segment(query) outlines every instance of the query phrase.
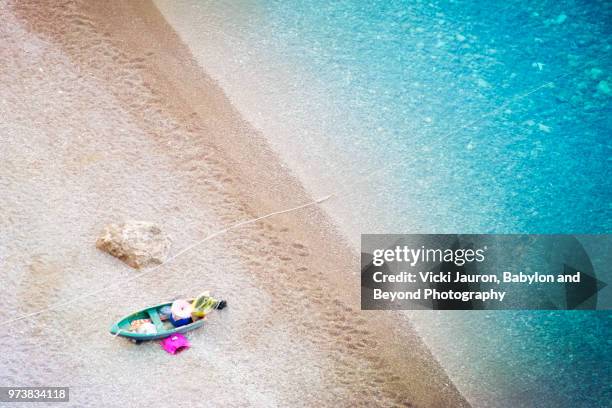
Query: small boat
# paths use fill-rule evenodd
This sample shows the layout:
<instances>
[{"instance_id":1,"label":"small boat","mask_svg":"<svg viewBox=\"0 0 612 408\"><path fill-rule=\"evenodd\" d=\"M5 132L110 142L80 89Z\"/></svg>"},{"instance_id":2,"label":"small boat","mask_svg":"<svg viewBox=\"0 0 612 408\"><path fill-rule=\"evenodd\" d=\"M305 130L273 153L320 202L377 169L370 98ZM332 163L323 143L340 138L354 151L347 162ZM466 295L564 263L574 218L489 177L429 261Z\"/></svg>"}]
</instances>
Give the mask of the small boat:
<instances>
[{"instance_id":1,"label":"small boat","mask_svg":"<svg viewBox=\"0 0 612 408\"><path fill-rule=\"evenodd\" d=\"M164 307L170 307L173 302L167 302L152 306L126 316L111 326L110 331L111 334L128 338L137 343L144 341L152 340L163 339L177 333L184 333L201 327L204 323L205 317L192 316L192 322L176 328L170 320L162 321L160 314L160 309ZM148 318L155 327L157 333L140 333L132 330L132 321ZM226 305L222 300L217 308L220 309ZM193 302L193 299L188 299L187 302Z\"/></svg>"}]
</instances>

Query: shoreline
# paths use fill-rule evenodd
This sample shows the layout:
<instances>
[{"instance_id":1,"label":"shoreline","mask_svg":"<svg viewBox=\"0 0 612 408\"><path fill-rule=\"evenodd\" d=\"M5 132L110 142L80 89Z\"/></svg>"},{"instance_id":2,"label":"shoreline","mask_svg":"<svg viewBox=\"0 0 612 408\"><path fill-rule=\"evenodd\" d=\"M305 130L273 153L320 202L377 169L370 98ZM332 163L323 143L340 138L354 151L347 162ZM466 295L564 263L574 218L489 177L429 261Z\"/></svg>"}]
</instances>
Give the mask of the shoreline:
<instances>
[{"instance_id":1,"label":"shoreline","mask_svg":"<svg viewBox=\"0 0 612 408\"><path fill-rule=\"evenodd\" d=\"M61 7L49 4L23 2L13 5L18 18L32 32L59 48L78 69L81 80L102 84L117 104L117 110L126 114L148 139L151 150L162 157L167 166L154 176L164 179L166 170L184 184L185 194L193 202L176 204L173 214L177 229L191 220L193 237L214 232L218 227L311 201L299 182L269 148L264 137L242 118L215 82L209 78L152 3L145 0L111 5L99 3ZM399 328L393 312L376 314L359 311L358 259L321 208L308 208L296 213L285 214L226 234L215 248L237 256L245 271L243 275L222 274L217 280L247 279L255 288L253 293L265 293L266 311L249 315L250 325L240 328L241 338L231 345L259 350L272 333L274 346L285 353L304 348L299 360L285 363L287 372L276 375L266 362L246 363L249 369L263 369L275 401L309 404L339 402L343 404L403 404L409 406L467 406L417 334ZM294 395L302 387L290 383L288 373L301 366L317 367L316 375L303 374L304 381L312 387L310 395ZM201 208L197 213L210 214L210 221L205 222L185 213L193 207ZM126 157L138 157L144 151L125 145ZM173 267L197 268L202 265L185 259ZM238 300L236 310L250 307L245 300ZM100 111L100 116L111 121L112 111ZM220 334L233 327L224 328L221 321L215 331ZM256 396L246 402L267 405ZM108 142L121 146L122 136L117 133L116 140ZM149 296L158 295L165 290L154 290ZM197 362L189 362L188 367L198 368ZM135 204L143 197L129 197ZM172 287L186 287L177 281ZM233 354L231 348L220 354ZM249 322L238 318L236 324ZM232 286L232 282L218 285Z\"/></svg>"}]
</instances>

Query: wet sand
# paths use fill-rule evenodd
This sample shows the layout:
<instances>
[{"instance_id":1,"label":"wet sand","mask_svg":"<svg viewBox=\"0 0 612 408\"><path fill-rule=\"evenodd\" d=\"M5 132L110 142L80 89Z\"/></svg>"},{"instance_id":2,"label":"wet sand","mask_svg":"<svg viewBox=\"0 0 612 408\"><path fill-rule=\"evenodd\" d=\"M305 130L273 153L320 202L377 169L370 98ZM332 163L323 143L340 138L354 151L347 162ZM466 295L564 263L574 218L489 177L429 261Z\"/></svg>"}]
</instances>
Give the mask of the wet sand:
<instances>
[{"instance_id":1,"label":"wet sand","mask_svg":"<svg viewBox=\"0 0 612 408\"><path fill-rule=\"evenodd\" d=\"M13 311L31 312L131 276L134 270L95 249L95 240L103 225L123 219L140 219L158 222L173 238L173 253L230 224L312 201L298 181L268 147L264 136L247 124L150 2L17 1L0 4L0 82L1 145L0 150L0 250L2 284L0 306L10 318ZM150 275L56 311L50 311L33 320L15 323L2 339L1 374L7 385L70 385L72 406L167 405L172 403L223 406L405 406L442 407L467 405L413 329L398 326L394 312L361 312L359 306L358 254L346 244L322 208L311 207L240 228L205 243ZM125 313L180 295L192 295L206 289L228 300L230 308L213 316L204 328L189 335L193 348L175 357L163 353L157 343L135 345L107 334L110 324Z\"/></svg>"}]
</instances>

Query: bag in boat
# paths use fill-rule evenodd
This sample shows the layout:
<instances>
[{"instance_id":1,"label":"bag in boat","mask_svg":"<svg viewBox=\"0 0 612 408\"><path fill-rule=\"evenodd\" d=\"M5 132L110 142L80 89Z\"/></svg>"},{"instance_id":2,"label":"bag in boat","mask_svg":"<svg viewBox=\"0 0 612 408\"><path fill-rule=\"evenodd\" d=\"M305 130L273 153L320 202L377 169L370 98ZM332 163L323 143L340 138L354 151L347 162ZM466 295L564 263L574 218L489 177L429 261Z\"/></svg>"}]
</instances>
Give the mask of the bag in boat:
<instances>
[{"instance_id":1,"label":"bag in boat","mask_svg":"<svg viewBox=\"0 0 612 408\"><path fill-rule=\"evenodd\" d=\"M215 309L221 309L225 306L225 302L217 300L210 296L209 292L205 292L195 298L192 304L193 309L192 316L197 317L203 318L211 311Z\"/></svg>"}]
</instances>

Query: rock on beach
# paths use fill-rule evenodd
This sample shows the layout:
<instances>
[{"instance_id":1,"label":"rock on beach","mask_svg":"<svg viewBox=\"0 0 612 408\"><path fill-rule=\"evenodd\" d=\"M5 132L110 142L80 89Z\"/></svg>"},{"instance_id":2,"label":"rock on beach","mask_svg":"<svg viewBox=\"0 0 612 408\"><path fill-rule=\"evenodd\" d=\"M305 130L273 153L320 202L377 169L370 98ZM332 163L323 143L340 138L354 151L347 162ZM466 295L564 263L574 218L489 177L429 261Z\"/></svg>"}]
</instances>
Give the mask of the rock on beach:
<instances>
[{"instance_id":1,"label":"rock on beach","mask_svg":"<svg viewBox=\"0 0 612 408\"><path fill-rule=\"evenodd\" d=\"M118 258L130 266L139 269L147 266L160 264L164 262L167 258L171 244L171 240L162 230L159 226L153 223L144 221L127 221L120 224L108 224L104 228L96 243L97 248L110 254Z\"/></svg>"}]
</instances>

